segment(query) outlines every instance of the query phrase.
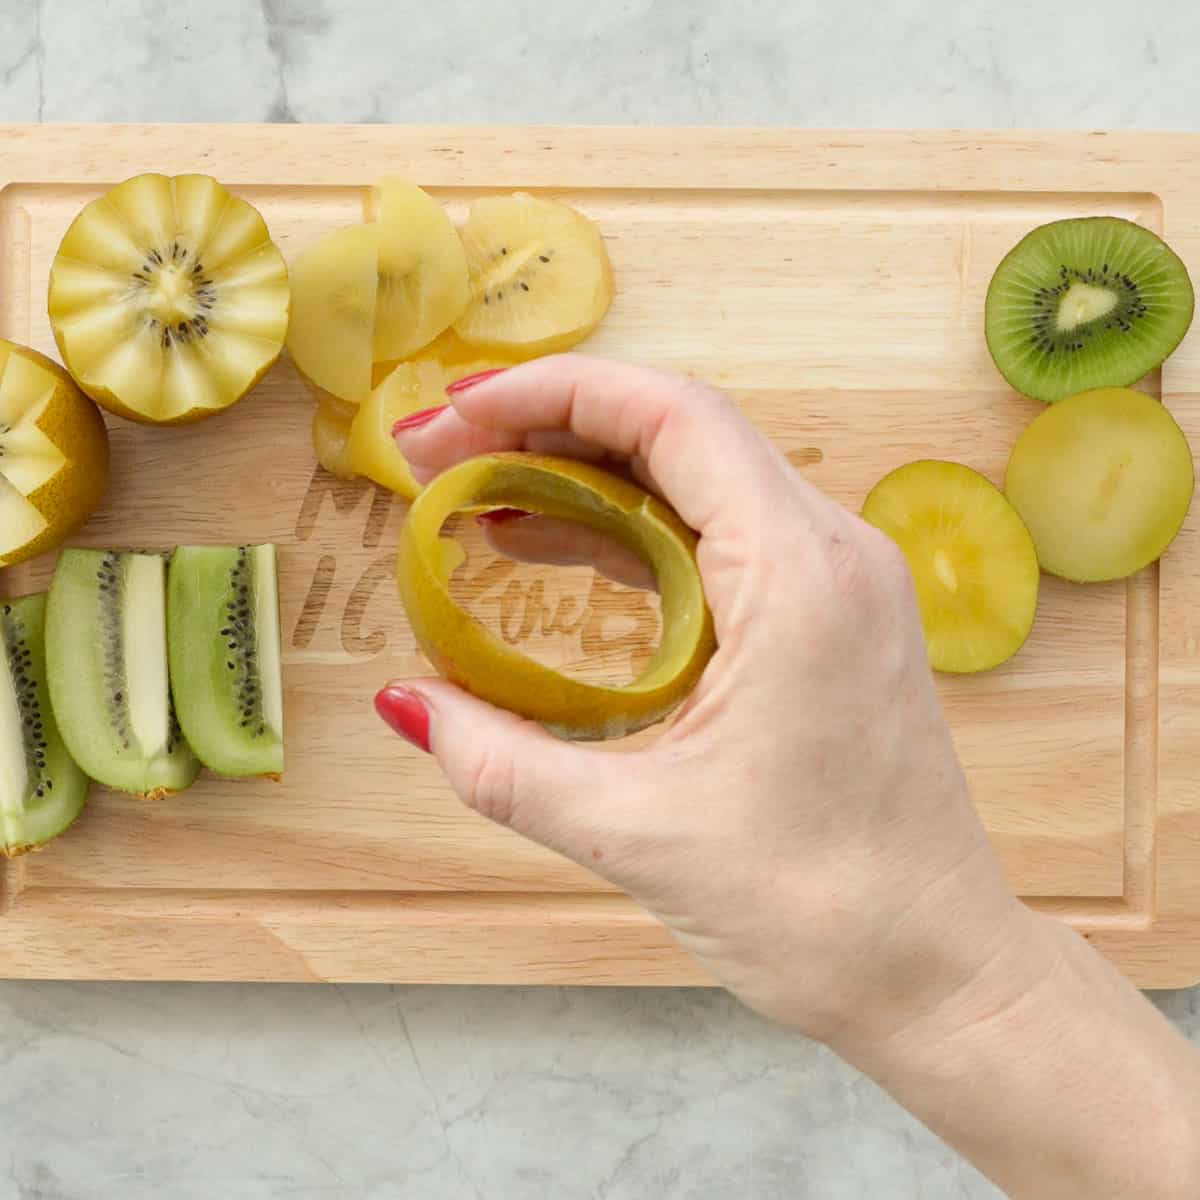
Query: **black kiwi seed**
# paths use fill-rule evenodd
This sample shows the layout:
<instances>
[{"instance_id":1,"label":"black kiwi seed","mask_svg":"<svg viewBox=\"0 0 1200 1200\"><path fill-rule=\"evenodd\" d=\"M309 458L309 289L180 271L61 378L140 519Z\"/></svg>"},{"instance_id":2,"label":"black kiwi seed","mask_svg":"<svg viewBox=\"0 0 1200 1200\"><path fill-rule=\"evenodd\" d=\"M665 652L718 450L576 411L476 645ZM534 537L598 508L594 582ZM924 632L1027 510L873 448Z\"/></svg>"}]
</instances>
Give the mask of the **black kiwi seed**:
<instances>
[{"instance_id":1,"label":"black kiwi seed","mask_svg":"<svg viewBox=\"0 0 1200 1200\"><path fill-rule=\"evenodd\" d=\"M187 278L196 312L188 319L165 325L150 311L143 313L148 326L158 336L163 349L171 349L176 343L185 344L207 337L209 330L206 314L211 314L215 306L216 294L214 282L205 276L203 262L197 259L188 269L189 251L177 240L164 250L152 249L141 269L133 273L132 277L135 288L145 291L153 281L155 272L159 269L176 271L188 270ZM162 332L158 334L159 324L163 325Z\"/></svg>"}]
</instances>

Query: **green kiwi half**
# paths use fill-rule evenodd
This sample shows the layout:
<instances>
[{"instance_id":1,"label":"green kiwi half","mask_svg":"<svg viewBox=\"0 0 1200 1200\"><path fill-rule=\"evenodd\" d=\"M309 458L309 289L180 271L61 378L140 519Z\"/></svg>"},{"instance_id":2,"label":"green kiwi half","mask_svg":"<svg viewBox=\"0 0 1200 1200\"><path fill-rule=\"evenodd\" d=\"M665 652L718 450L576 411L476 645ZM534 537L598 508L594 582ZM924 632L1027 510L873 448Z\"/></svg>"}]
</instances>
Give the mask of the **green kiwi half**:
<instances>
[{"instance_id":1,"label":"green kiwi half","mask_svg":"<svg viewBox=\"0 0 1200 1200\"><path fill-rule=\"evenodd\" d=\"M1000 263L989 285L985 310L985 335L991 355L1004 378L1020 393L1050 403L1084 390L1131 385L1163 362L1183 338L1193 318L1193 287L1183 262L1160 238L1140 225L1115 217L1064 219L1040 226L1025 236Z\"/></svg>"},{"instance_id":2,"label":"green kiwi half","mask_svg":"<svg viewBox=\"0 0 1200 1200\"><path fill-rule=\"evenodd\" d=\"M173 556L168 577L168 617L170 678L180 722L189 743L206 766L222 775L280 777L284 767L282 692L276 551L273 545L231 547L180 547Z\"/></svg>"},{"instance_id":3,"label":"green kiwi half","mask_svg":"<svg viewBox=\"0 0 1200 1200\"><path fill-rule=\"evenodd\" d=\"M0 855L11 857L46 843L69 827L81 813L91 783L69 755L55 721L47 689L44 644L45 595L36 595L0 604Z\"/></svg>"},{"instance_id":4,"label":"green kiwi half","mask_svg":"<svg viewBox=\"0 0 1200 1200\"><path fill-rule=\"evenodd\" d=\"M166 564L161 555L72 549L62 552L48 596L46 616L46 655L49 692L64 743L79 766L96 781L115 789L154 800L190 786L201 766L183 737L171 703L167 664L165 584Z\"/></svg>"}]
</instances>

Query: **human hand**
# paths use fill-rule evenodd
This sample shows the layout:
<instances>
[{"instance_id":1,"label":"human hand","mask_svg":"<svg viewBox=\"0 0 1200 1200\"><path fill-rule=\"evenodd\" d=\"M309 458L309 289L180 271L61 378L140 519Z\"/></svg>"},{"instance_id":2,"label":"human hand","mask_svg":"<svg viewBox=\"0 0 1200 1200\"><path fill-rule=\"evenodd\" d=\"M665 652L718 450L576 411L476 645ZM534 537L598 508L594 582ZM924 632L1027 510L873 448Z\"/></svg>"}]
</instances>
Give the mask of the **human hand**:
<instances>
[{"instance_id":1,"label":"human hand","mask_svg":"<svg viewBox=\"0 0 1200 1200\"><path fill-rule=\"evenodd\" d=\"M458 795L476 810L602 874L658 917L711 974L754 1009L842 1048L879 1042L932 1014L961 1010L963 1022L1002 997L974 986L985 971L1004 976L1006 988L1025 988L1042 957L1026 954L1033 919L1011 895L975 812L935 693L907 564L890 540L818 492L719 392L688 380L577 356L558 356L519 366L457 392L446 410L397 434L402 451L422 481L467 456L508 448L571 455L622 466L668 501L700 536L698 559L720 647L676 720L649 747L624 755L562 741L437 679L397 681L379 695L380 714L436 755ZM518 556L563 560L605 552L534 517L493 527L493 544ZM638 578L619 557L605 571Z\"/></svg>"}]
</instances>

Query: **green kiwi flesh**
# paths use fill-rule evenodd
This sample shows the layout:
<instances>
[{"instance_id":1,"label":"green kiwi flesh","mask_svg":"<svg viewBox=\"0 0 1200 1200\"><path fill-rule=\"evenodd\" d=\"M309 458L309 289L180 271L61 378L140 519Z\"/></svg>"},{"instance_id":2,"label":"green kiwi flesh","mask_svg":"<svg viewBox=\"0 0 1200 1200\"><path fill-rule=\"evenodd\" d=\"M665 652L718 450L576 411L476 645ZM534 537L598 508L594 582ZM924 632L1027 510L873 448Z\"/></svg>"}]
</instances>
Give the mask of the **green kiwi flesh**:
<instances>
[{"instance_id":1,"label":"green kiwi flesh","mask_svg":"<svg viewBox=\"0 0 1200 1200\"><path fill-rule=\"evenodd\" d=\"M168 681L165 587L166 563L161 555L72 549L62 552L50 589L46 617L46 652L49 693L66 747L82 769L100 784L153 800L190 786L201 766L183 737L172 706Z\"/></svg>"},{"instance_id":2,"label":"green kiwi flesh","mask_svg":"<svg viewBox=\"0 0 1200 1200\"><path fill-rule=\"evenodd\" d=\"M44 642L45 595L33 595L20 600L0 602L0 855L11 857L42 845L66 830L80 816L91 782L69 755L55 723L46 682Z\"/></svg>"},{"instance_id":3,"label":"green kiwi flesh","mask_svg":"<svg viewBox=\"0 0 1200 1200\"><path fill-rule=\"evenodd\" d=\"M1058 220L1041 226L1028 233L1000 263L989 285L985 309L985 336L996 367L1017 392L1050 403L1091 388L1129 386L1163 363L1190 327L1194 306L1193 288L1184 263L1160 238L1140 225L1113 216Z\"/></svg>"},{"instance_id":4,"label":"green kiwi flesh","mask_svg":"<svg viewBox=\"0 0 1200 1200\"><path fill-rule=\"evenodd\" d=\"M189 742L206 767L224 776L281 776L284 765L281 657L276 552L273 545L231 547L180 547L174 554L168 575L168 627L170 678L180 723Z\"/></svg>"}]
</instances>

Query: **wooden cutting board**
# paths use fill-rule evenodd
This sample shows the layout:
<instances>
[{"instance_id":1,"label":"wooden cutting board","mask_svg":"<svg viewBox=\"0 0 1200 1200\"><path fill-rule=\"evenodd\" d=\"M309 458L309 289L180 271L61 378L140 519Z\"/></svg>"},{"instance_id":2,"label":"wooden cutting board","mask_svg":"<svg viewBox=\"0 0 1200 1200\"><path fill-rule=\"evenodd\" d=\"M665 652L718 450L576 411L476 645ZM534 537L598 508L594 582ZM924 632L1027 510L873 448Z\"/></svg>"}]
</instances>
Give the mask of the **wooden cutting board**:
<instances>
[{"instance_id":1,"label":"wooden cutting board","mask_svg":"<svg viewBox=\"0 0 1200 1200\"><path fill-rule=\"evenodd\" d=\"M0 129L0 334L54 353L44 305L48 268L64 228L83 203L137 171L210 172L260 208L286 256L327 230L362 219L366 185L390 171L429 187L458 216L473 195L501 189L542 189L577 205L601 225L614 262L619 295L588 351L698 374L726 388L814 482L854 510L877 477L917 455L960 459L999 480L1011 441L1039 407L1012 394L991 363L983 339L984 291L997 260L1031 226L1057 217L1113 213L1166 235L1200 283L1200 137L644 129L35 126ZM373 716L371 694L386 679L424 670L390 580L403 505L364 482L337 483L315 466L308 437L312 402L285 360L230 413L182 431L157 431L110 420L115 468L108 500L76 545L165 547L188 542L275 541L281 549L288 764L283 785L202 780L181 797L146 805L98 789L77 826L43 852L0 868L0 975L37 977L699 985L708 981L651 919L593 875L474 816L456 803L430 760L400 744ZM1046 580L1035 634L1014 662L981 678L941 680L942 695L984 819L1015 889L1032 904L1072 922L1141 986L1177 986L1200 980L1200 510L1161 563L1127 584L1082 588ZM659 628L653 601L574 572L514 568L471 541L462 593L475 613L524 651L591 676L631 676ZM1161 395L1200 447L1200 332L1193 332L1147 389ZM0 595L19 595L46 585L53 557L0 573Z\"/></svg>"}]
</instances>

